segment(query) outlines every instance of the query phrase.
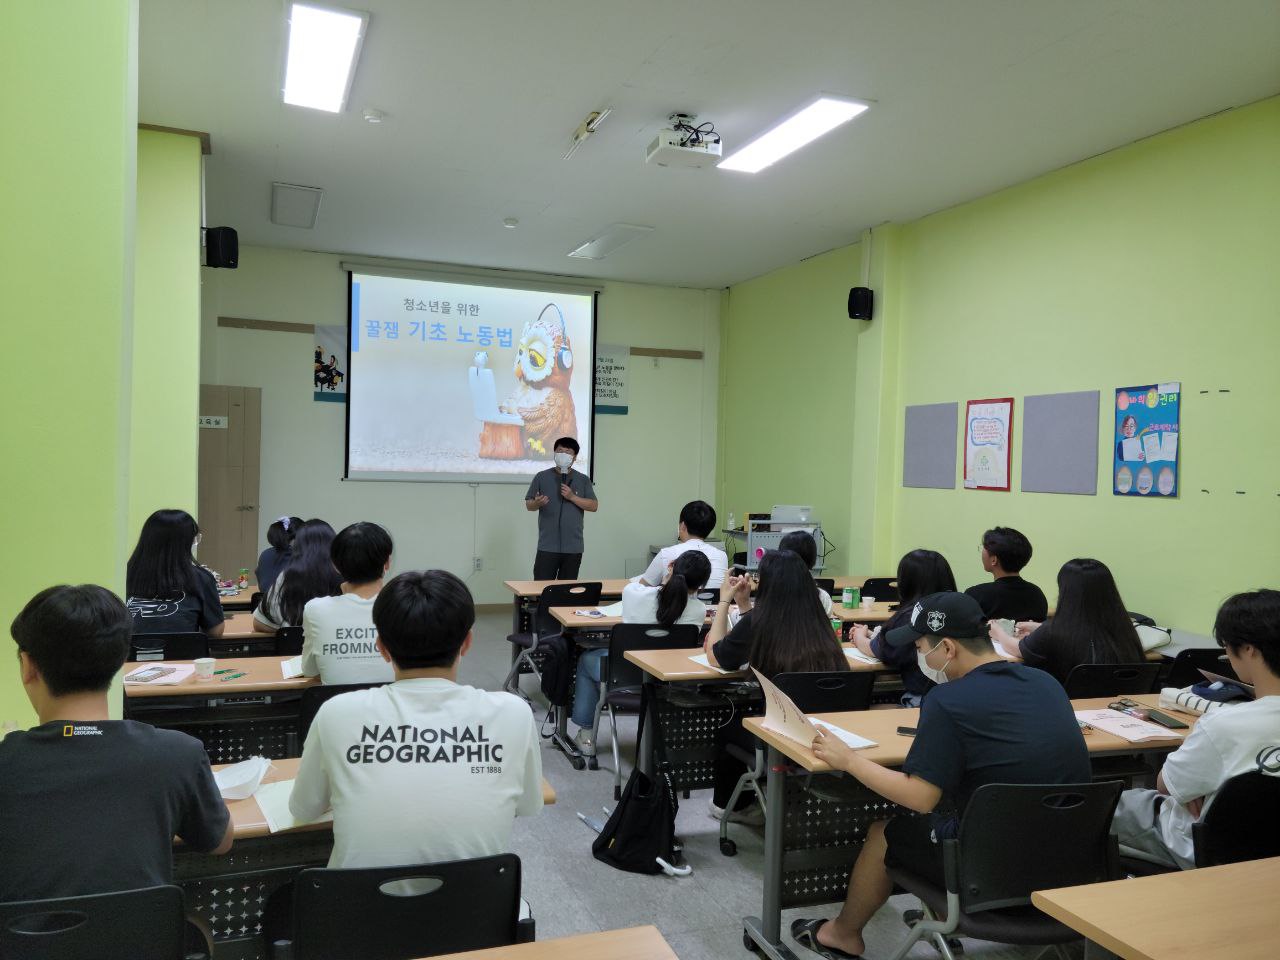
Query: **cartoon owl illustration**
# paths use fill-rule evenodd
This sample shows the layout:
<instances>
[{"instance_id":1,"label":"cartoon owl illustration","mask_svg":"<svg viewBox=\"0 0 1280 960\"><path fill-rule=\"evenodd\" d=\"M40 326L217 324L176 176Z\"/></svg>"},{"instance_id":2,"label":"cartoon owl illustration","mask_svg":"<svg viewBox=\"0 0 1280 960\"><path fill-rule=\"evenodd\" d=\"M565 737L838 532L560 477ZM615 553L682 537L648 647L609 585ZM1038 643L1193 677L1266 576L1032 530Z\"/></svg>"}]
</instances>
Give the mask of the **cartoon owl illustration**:
<instances>
[{"instance_id":1,"label":"cartoon owl illustration","mask_svg":"<svg viewBox=\"0 0 1280 960\"><path fill-rule=\"evenodd\" d=\"M512 396L502 405L507 411L519 414L525 423L521 431L524 455L538 457L549 455L556 439L562 436L577 436L577 426L575 406L569 387L573 369L573 354L562 313L556 304L548 303L535 319L526 323L521 332L514 368L517 386Z\"/></svg>"}]
</instances>

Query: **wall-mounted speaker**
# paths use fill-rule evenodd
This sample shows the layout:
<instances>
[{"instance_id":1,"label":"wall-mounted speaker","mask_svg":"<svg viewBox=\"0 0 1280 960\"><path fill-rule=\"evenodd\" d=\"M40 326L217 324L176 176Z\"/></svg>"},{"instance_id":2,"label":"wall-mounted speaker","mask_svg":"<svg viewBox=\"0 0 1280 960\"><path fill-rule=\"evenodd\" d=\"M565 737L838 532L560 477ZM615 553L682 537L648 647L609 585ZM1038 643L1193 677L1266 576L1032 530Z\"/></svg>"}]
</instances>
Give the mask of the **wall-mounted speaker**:
<instances>
[{"instance_id":1,"label":"wall-mounted speaker","mask_svg":"<svg viewBox=\"0 0 1280 960\"><path fill-rule=\"evenodd\" d=\"M233 228L224 226L205 229L205 246L206 252L205 265L209 267L228 268L236 268L238 264L238 232Z\"/></svg>"},{"instance_id":2,"label":"wall-mounted speaker","mask_svg":"<svg viewBox=\"0 0 1280 960\"><path fill-rule=\"evenodd\" d=\"M850 289L848 299L848 312L850 319L871 320L873 309L873 293L870 288L862 287L855 287Z\"/></svg>"}]
</instances>

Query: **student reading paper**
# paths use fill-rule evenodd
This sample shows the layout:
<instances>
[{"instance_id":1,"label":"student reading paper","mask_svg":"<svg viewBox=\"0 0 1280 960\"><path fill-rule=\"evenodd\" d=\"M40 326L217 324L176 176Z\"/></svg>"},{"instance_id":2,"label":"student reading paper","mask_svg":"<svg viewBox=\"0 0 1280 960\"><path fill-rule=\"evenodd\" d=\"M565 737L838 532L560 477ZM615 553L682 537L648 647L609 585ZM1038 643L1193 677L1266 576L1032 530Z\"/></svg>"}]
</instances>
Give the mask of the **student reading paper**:
<instances>
[{"instance_id":1,"label":"student reading paper","mask_svg":"<svg viewBox=\"0 0 1280 960\"><path fill-rule=\"evenodd\" d=\"M1001 659L992 647L982 609L971 597L946 591L925 597L913 604L910 622L886 635L886 641L893 646L914 646L921 670L938 684L922 702L916 736L901 770L891 770L852 750L836 737L820 731L813 744L814 754L833 768L849 773L885 798L926 816L897 818L872 824L852 872L846 901L836 918L794 920L790 930L798 943L828 958L855 957L866 949L862 931L893 891L885 863L898 863L943 885L943 858L939 840L955 836L967 802L980 786L990 783L1078 783L1090 780L1090 767L1084 741L1063 688L1047 673Z\"/></svg>"}]
</instances>

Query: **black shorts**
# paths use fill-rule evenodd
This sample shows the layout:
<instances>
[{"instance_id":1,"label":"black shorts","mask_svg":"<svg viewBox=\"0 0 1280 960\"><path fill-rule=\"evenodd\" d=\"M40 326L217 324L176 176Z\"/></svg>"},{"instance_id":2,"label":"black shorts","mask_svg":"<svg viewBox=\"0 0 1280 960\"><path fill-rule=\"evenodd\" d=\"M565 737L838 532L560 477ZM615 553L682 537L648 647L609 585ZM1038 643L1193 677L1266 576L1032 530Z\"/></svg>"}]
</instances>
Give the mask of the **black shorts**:
<instances>
[{"instance_id":1,"label":"black shorts","mask_svg":"<svg viewBox=\"0 0 1280 960\"><path fill-rule=\"evenodd\" d=\"M913 873L938 886L944 885L943 853L941 844L932 840L934 818L930 815L893 817L886 825L885 832L887 847L885 857L885 866L895 866Z\"/></svg>"}]
</instances>

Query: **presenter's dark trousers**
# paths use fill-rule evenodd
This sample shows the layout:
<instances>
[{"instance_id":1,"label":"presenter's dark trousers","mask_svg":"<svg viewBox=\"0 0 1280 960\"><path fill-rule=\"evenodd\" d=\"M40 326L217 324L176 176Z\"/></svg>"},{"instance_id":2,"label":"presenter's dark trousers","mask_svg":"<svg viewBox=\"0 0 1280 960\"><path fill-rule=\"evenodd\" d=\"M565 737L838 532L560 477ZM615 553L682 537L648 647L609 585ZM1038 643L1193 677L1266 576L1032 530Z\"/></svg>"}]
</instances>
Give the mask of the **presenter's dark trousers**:
<instances>
[{"instance_id":1,"label":"presenter's dark trousers","mask_svg":"<svg viewBox=\"0 0 1280 960\"><path fill-rule=\"evenodd\" d=\"M577 579L582 557L582 553L561 553L538 550L535 559L533 578L537 580L572 580Z\"/></svg>"}]
</instances>

